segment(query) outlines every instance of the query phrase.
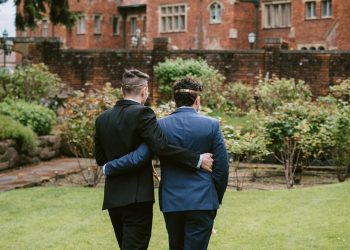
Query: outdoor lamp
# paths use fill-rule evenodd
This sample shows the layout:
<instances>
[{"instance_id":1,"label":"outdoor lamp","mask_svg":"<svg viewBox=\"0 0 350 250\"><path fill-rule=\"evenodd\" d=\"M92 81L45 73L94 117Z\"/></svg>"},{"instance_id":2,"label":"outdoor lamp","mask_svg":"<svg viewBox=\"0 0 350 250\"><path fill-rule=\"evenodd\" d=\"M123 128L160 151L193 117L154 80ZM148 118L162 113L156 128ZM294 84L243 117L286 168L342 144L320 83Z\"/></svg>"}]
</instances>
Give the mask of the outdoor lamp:
<instances>
[{"instance_id":1,"label":"outdoor lamp","mask_svg":"<svg viewBox=\"0 0 350 250\"><path fill-rule=\"evenodd\" d=\"M8 33L5 29L3 32L3 42L4 58L4 67L6 67L6 55L10 55L12 53L13 45L13 41L8 39Z\"/></svg>"},{"instance_id":2,"label":"outdoor lamp","mask_svg":"<svg viewBox=\"0 0 350 250\"><path fill-rule=\"evenodd\" d=\"M255 33L252 32L248 34L248 41L250 45L251 49L253 49L253 46L256 40L256 36Z\"/></svg>"},{"instance_id":3,"label":"outdoor lamp","mask_svg":"<svg viewBox=\"0 0 350 250\"><path fill-rule=\"evenodd\" d=\"M131 38L131 44L133 48L136 48L138 43L138 38L137 37L133 35Z\"/></svg>"},{"instance_id":4,"label":"outdoor lamp","mask_svg":"<svg viewBox=\"0 0 350 250\"><path fill-rule=\"evenodd\" d=\"M145 48L146 46L147 38L144 36L143 36L141 41L142 43L142 48Z\"/></svg>"}]
</instances>

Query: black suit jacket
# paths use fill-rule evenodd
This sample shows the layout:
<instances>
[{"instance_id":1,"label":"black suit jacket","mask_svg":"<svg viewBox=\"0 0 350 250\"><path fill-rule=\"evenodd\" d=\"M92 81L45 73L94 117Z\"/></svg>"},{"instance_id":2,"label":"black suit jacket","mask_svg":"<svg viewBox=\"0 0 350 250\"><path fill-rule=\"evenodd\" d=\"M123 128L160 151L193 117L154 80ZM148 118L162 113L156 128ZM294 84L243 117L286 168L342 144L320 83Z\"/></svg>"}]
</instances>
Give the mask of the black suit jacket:
<instances>
[{"instance_id":1,"label":"black suit jacket","mask_svg":"<svg viewBox=\"0 0 350 250\"><path fill-rule=\"evenodd\" d=\"M96 119L95 150L95 156L97 164L101 166L110 161L120 157L134 150L143 142L144 142L158 155L181 166L191 169L196 169L200 154L179 147L168 145L166 137L157 123L156 116L152 109L130 100L122 100L117 102L114 107L104 112ZM103 209L123 206L134 203L154 201L153 178L151 161L149 160L140 167L133 169L126 169L124 173L120 175L110 176L106 177L104 194Z\"/></svg>"}]
</instances>

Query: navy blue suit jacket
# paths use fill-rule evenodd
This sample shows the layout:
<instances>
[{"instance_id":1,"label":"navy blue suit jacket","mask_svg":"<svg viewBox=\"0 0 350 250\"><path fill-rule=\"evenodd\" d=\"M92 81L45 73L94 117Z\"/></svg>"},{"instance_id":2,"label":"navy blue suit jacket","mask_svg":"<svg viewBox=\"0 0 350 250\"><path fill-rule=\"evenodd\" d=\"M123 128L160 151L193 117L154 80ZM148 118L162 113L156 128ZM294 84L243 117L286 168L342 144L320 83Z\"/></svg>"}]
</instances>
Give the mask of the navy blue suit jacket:
<instances>
[{"instance_id":1,"label":"navy blue suit jacket","mask_svg":"<svg viewBox=\"0 0 350 250\"><path fill-rule=\"evenodd\" d=\"M198 114L193 108L189 107L177 109L173 114L157 121L167 138L169 143L173 145L189 149L199 153L212 152L214 160L213 172L209 173L203 170L197 171L192 171L181 166L171 161L160 158L161 166L161 181L159 189L160 208L164 212L184 211L193 210L216 210L221 202L227 186L228 178L228 158L226 149L218 120ZM117 159L111 161L106 164L105 175L117 175L126 169L135 169L150 157L151 153L147 145L142 144L134 151L129 154Z\"/></svg>"}]
</instances>

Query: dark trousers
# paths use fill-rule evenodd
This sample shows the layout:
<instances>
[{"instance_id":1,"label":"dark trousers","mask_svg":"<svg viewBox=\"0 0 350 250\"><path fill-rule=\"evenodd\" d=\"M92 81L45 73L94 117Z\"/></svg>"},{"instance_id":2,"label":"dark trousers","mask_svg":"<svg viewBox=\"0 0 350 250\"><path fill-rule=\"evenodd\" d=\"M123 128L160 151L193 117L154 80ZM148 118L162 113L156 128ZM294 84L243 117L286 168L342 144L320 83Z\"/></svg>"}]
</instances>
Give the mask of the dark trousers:
<instances>
[{"instance_id":1,"label":"dark trousers","mask_svg":"<svg viewBox=\"0 0 350 250\"><path fill-rule=\"evenodd\" d=\"M169 243L169 250L204 250L208 248L209 241L212 231L214 220L216 216L216 210L196 210L194 211L170 212L163 213L165 220L168 233Z\"/></svg>"},{"instance_id":2,"label":"dark trousers","mask_svg":"<svg viewBox=\"0 0 350 250\"><path fill-rule=\"evenodd\" d=\"M108 210L117 240L120 249L125 250L140 250L147 249L151 235L152 226L153 210L153 202L145 202L143 203L139 203L131 204L126 206L109 209Z\"/></svg>"}]
</instances>

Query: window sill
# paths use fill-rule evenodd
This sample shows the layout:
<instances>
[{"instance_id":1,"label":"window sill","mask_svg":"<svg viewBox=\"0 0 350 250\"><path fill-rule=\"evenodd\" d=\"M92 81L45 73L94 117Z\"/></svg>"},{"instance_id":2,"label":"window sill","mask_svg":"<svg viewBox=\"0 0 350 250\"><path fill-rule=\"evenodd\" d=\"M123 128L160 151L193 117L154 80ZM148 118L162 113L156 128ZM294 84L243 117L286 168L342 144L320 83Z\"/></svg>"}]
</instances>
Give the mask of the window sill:
<instances>
[{"instance_id":1,"label":"window sill","mask_svg":"<svg viewBox=\"0 0 350 250\"><path fill-rule=\"evenodd\" d=\"M118 33L112 33L112 36L120 36L120 34Z\"/></svg>"},{"instance_id":2,"label":"window sill","mask_svg":"<svg viewBox=\"0 0 350 250\"><path fill-rule=\"evenodd\" d=\"M160 34L164 34L179 33L185 33L188 31L184 30L180 30L182 31L172 31L160 32Z\"/></svg>"},{"instance_id":3,"label":"window sill","mask_svg":"<svg viewBox=\"0 0 350 250\"><path fill-rule=\"evenodd\" d=\"M307 21L311 21L321 19L317 17L305 17L305 19L303 20Z\"/></svg>"},{"instance_id":4,"label":"window sill","mask_svg":"<svg viewBox=\"0 0 350 250\"><path fill-rule=\"evenodd\" d=\"M210 21L209 24L211 25L215 25L220 24L223 22L219 21Z\"/></svg>"},{"instance_id":5,"label":"window sill","mask_svg":"<svg viewBox=\"0 0 350 250\"><path fill-rule=\"evenodd\" d=\"M275 29L289 29L292 27L290 26L286 26L282 27L264 27L262 28L266 30Z\"/></svg>"},{"instance_id":6,"label":"window sill","mask_svg":"<svg viewBox=\"0 0 350 250\"><path fill-rule=\"evenodd\" d=\"M322 16L321 19L333 19L333 16Z\"/></svg>"},{"instance_id":7,"label":"window sill","mask_svg":"<svg viewBox=\"0 0 350 250\"><path fill-rule=\"evenodd\" d=\"M94 36L101 36L103 34L99 33L93 33Z\"/></svg>"},{"instance_id":8,"label":"window sill","mask_svg":"<svg viewBox=\"0 0 350 250\"><path fill-rule=\"evenodd\" d=\"M85 33L76 33L76 35L81 36L85 35Z\"/></svg>"}]
</instances>

